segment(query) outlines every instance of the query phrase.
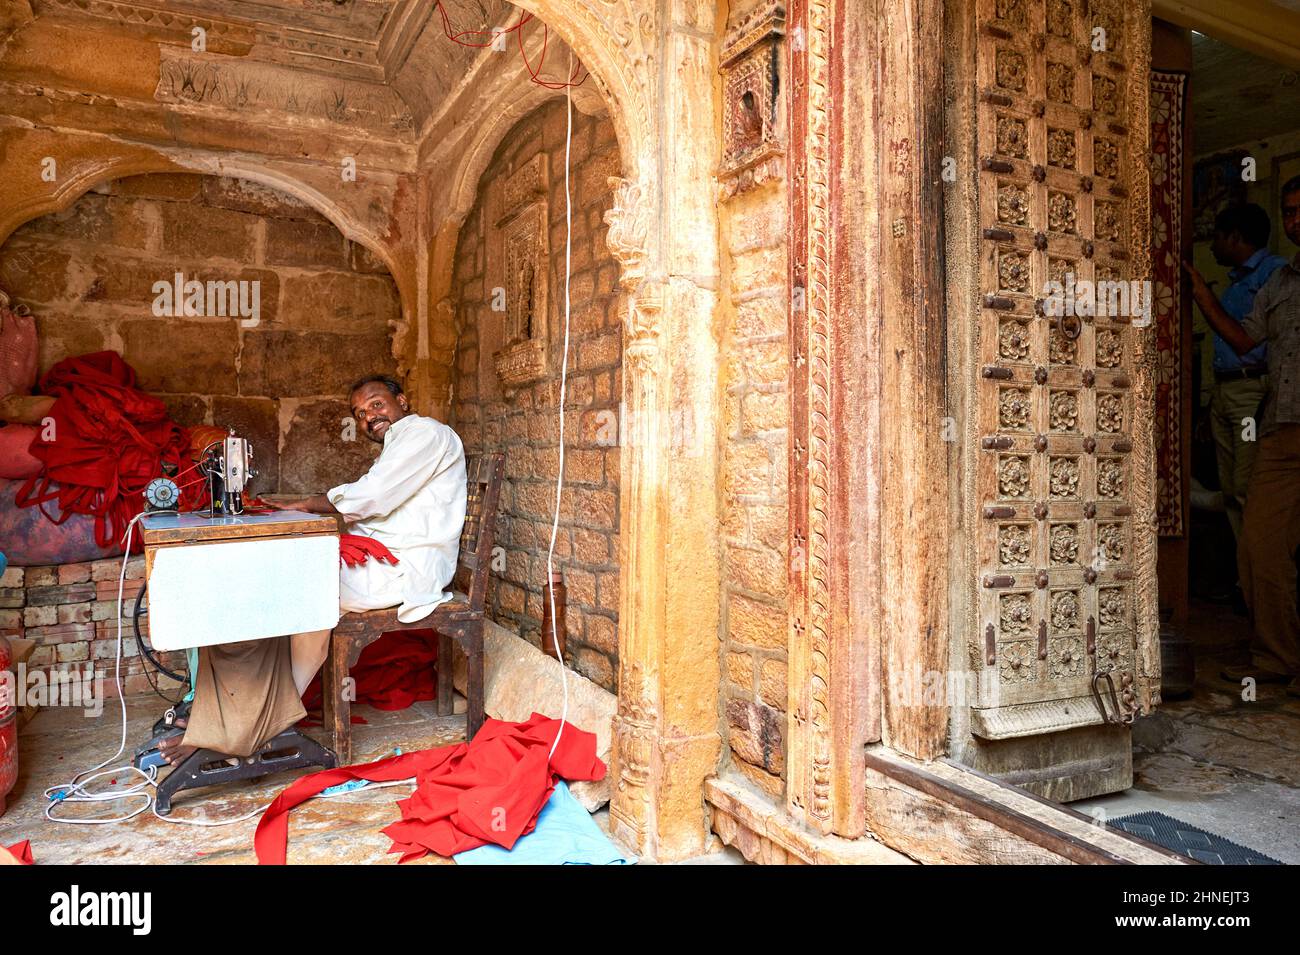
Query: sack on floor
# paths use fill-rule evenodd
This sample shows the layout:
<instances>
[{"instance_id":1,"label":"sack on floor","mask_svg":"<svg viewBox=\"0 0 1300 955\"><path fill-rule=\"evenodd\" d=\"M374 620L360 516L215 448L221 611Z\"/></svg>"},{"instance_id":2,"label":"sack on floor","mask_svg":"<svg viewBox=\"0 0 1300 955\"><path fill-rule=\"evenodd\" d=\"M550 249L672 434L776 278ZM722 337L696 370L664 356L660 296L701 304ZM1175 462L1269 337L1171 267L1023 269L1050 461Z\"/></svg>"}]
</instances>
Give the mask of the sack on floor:
<instances>
[{"instance_id":1,"label":"sack on floor","mask_svg":"<svg viewBox=\"0 0 1300 955\"><path fill-rule=\"evenodd\" d=\"M96 542L96 518L90 515L72 514L63 523L58 524L44 516L39 507L18 507L15 502L15 495L25 482L21 480L0 480L0 539L10 566L32 566L82 562L122 555L120 543L104 549ZM60 514L56 500L42 505L56 519Z\"/></svg>"}]
</instances>

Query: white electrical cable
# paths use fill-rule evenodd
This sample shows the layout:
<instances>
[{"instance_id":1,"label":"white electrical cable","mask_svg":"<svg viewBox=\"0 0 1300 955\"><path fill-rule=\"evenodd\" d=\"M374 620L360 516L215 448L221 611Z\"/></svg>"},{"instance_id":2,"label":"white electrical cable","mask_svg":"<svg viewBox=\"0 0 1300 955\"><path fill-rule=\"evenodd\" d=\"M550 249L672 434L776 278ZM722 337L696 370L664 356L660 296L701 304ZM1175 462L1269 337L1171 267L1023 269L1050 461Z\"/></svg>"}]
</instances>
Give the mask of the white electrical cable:
<instances>
[{"instance_id":1,"label":"white electrical cable","mask_svg":"<svg viewBox=\"0 0 1300 955\"><path fill-rule=\"evenodd\" d=\"M130 555L132 535L135 524L149 512L141 512L129 521L125 536L125 547L119 581L117 604L117 636L115 680L121 711L121 739L117 751L104 761L78 774L67 784L46 789L43 793L49 801L44 813L49 821L71 824L91 825L124 822L148 810L153 804L153 798L145 789L150 785L156 785L156 773L143 771L130 764L109 769L103 769L125 751L127 735L127 715L121 677L121 666L123 643L122 629L124 582ZM138 809L123 817L85 819L57 818L52 814L54 808L61 803L108 802L142 795L145 801ZM143 777L142 781L129 788L92 792L85 788L91 781L116 772L133 772ZM175 511L155 511L154 513L178 513Z\"/></svg>"},{"instance_id":2,"label":"white electrical cable","mask_svg":"<svg viewBox=\"0 0 1300 955\"><path fill-rule=\"evenodd\" d=\"M566 118L565 177L566 227L564 310L564 346L561 371L558 409L559 419L559 465L557 477L555 506L547 557L547 576L544 583L549 597L552 642L560 669L563 694L563 700L560 726L548 756L548 761L555 753L564 729L568 707L567 669L559 645L554 593L552 582L554 549L557 537L564 480L565 454L565 405L570 336L570 294L572 227L570 183L570 153L572 137L572 101L571 84L566 87ZM569 75L572 76L572 50L569 54Z\"/></svg>"}]
</instances>

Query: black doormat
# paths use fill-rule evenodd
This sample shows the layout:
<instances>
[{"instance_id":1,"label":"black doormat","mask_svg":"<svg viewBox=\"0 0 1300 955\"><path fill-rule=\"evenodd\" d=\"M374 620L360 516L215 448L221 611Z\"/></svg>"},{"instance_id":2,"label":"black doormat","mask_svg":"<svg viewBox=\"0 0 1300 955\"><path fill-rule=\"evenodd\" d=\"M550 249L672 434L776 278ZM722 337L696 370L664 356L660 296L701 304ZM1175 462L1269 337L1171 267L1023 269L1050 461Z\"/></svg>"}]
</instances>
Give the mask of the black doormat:
<instances>
[{"instance_id":1,"label":"black doormat","mask_svg":"<svg viewBox=\"0 0 1300 955\"><path fill-rule=\"evenodd\" d=\"M1218 865L1279 865L1283 863L1199 828L1159 812L1149 811L1109 820L1110 826L1205 864Z\"/></svg>"}]
</instances>

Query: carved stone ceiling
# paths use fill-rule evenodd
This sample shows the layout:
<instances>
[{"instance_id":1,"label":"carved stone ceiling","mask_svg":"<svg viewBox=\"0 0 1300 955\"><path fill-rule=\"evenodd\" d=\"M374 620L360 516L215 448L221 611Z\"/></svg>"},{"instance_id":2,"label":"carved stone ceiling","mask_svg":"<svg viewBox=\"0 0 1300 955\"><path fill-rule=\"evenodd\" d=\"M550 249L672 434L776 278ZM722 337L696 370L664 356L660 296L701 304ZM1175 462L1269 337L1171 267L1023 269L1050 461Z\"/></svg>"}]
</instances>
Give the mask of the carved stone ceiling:
<instances>
[{"instance_id":1,"label":"carved stone ceiling","mask_svg":"<svg viewBox=\"0 0 1300 955\"><path fill-rule=\"evenodd\" d=\"M285 69L301 73L304 86L314 89L331 82L348 85L351 100L364 102L363 110L383 115L384 124L399 132L419 126L481 51L456 43L444 36L443 19L432 0L30 0L35 17L74 22L89 29L123 31L158 39L164 50L164 74L159 97L204 102L204 97L184 94L166 95L181 71L191 83L195 62L226 72L217 82L229 85L234 56L259 87L282 85ZM454 30L487 30L516 20L517 10L504 0L442 0ZM191 31L197 24L206 31L206 57L190 56ZM169 62L173 72L169 85Z\"/></svg>"}]
</instances>

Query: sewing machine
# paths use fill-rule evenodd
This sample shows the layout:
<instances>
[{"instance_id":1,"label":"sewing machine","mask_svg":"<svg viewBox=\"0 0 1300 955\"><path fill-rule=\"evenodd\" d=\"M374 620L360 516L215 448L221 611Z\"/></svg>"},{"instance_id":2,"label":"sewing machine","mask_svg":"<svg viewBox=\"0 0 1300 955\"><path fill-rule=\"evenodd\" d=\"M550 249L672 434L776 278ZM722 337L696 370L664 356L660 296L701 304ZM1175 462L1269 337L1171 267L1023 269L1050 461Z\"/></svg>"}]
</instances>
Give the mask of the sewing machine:
<instances>
[{"instance_id":1,"label":"sewing machine","mask_svg":"<svg viewBox=\"0 0 1300 955\"><path fill-rule=\"evenodd\" d=\"M248 441L235 435L232 430L225 438L212 442L204 449L197 467L207 485L208 497L208 517L213 518L219 514L238 515L243 513L244 505L243 497L248 481L258 473L251 468L252 450ZM169 477L158 477L151 481L144 491L146 511L175 511L180 504L181 496L177 483Z\"/></svg>"},{"instance_id":2,"label":"sewing machine","mask_svg":"<svg viewBox=\"0 0 1300 955\"><path fill-rule=\"evenodd\" d=\"M139 520L145 548L145 585L148 601L149 641L155 651L180 650L333 628L339 621L339 528L334 518L290 510L253 514L241 513L251 457L245 440L231 437L208 446L204 470L211 483L213 506L205 513L150 512ZM157 785L156 810L165 816L170 810L171 798L180 790L251 778L278 771L311 766L333 767L337 761L333 752L291 728L265 743L254 755L238 759L203 749L180 763ZM136 751L135 764L141 770L164 765L157 745L162 737L174 733L175 708L156 724L151 739ZM159 503L177 499L173 488L152 489Z\"/></svg>"}]
</instances>

